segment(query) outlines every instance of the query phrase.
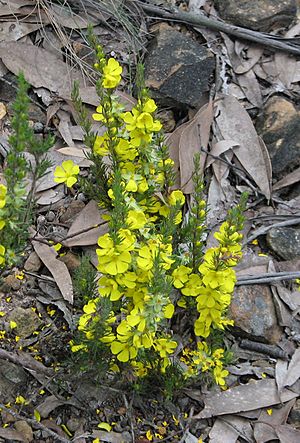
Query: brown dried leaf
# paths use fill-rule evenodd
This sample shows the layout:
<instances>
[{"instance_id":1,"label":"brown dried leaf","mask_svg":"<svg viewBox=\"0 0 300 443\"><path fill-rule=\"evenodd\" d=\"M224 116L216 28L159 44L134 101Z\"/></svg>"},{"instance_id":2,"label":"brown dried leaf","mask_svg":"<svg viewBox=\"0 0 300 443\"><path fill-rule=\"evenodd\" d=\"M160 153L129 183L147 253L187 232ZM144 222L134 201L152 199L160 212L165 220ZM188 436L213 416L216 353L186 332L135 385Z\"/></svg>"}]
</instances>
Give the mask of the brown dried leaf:
<instances>
[{"instance_id":1,"label":"brown dried leaf","mask_svg":"<svg viewBox=\"0 0 300 443\"><path fill-rule=\"evenodd\" d=\"M288 367L287 372L285 377L284 386L292 386L300 377L300 348L298 348L294 353Z\"/></svg>"},{"instance_id":2,"label":"brown dried leaf","mask_svg":"<svg viewBox=\"0 0 300 443\"><path fill-rule=\"evenodd\" d=\"M205 405L204 409L192 418L199 419L206 418L233 413L238 413L242 411L249 411L264 407L266 407L288 401L298 396L299 395L289 390L285 389L282 392L281 398L279 397L275 380L270 379L252 381L247 384L234 387L225 391L207 396L204 401Z\"/></svg>"},{"instance_id":3,"label":"brown dried leaf","mask_svg":"<svg viewBox=\"0 0 300 443\"><path fill-rule=\"evenodd\" d=\"M63 298L71 304L73 304L73 289L72 280L69 272L67 266L56 258L57 254L55 250L51 247L46 244L36 241L32 241L33 246L35 251L44 264L48 269L54 278L55 281L61 292ZM42 238L41 236L36 238Z\"/></svg>"},{"instance_id":4,"label":"brown dried leaf","mask_svg":"<svg viewBox=\"0 0 300 443\"><path fill-rule=\"evenodd\" d=\"M0 427L0 437L5 439L5 441L9 441L13 440L28 443L28 440L17 431L13 429L4 428Z\"/></svg>"},{"instance_id":5,"label":"brown dried leaf","mask_svg":"<svg viewBox=\"0 0 300 443\"><path fill-rule=\"evenodd\" d=\"M209 442L212 443L218 443L221 441L224 443L236 443L237 440L239 436L239 431L233 427L230 423L227 423L226 416L224 421L222 418L217 418L209 434ZM245 418L244 421L246 422Z\"/></svg>"},{"instance_id":6,"label":"brown dried leaf","mask_svg":"<svg viewBox=\"0 0 300 443\"><path fill-rule=\"evenodd\" d=\"M56 408L65 404L66 402L63 400L58 399L55 395L51 395L51 396L46 397L43 402L36 407L42 418L47 418L52 411L56 409Z\"/></svg>"},{"instance_id":7,"label":"brown dried leaf","mask_svg":"<svg viewBox=\"0 0 300 443\"><path fill-rule=\"evenodd\" d=\"M47 88L51 91L63 95L70 94L72 89L74 80L76 80L83 85L83 77L80 71L70 67L65 63L58 59L54 54L34 45L25 43L11 41L9 42L0 43L0 57L8 69L16 75L22 70L26 79L33 87L43 87Z\"/></svg>"},{"instance_id":8,"label":"brown dried leaf","mask_svg":"<svg viewBox=\"0 0 300 443\"><path fill-rule=\"evenodd\" d=\"M275 440L277 439L277 435L274 430L272 426L268 424L258 422L254 424L254 434L255 442L264 443L274 439Z\"/></svg>"},{"instance_id":9,"label":"brown dried leaf","mask_svg":"<svg viewBox=\"0 0 300 443\"><path fill-rule=\"evenodd\" d=\"M99 20L95 20L91 14L88 15L88 18L84 18L77 14L69 7L68 8L61 5L57 5L53 3L51 5L51 14L53 14L53 17L61 26L72 29L82 29L87 28L89 24L93 25L97 24Z\"/></svg>"},{"instance_id":10,"label":"brown dried leaf","mask_svg":"<svg viewBox=\"0 0 300 443\"><path fill-rule=\"evenodd\" d=\"M299 443L300 439L300 431L293 428L289 425L279 425L275 430L276 434L280 441L280 443Z\"/></svg>"},{"instance_id":11,"label":"brown dried leaf","mask_svg":"<svg viewBox=\"0 0 300 443\"><path fill-rule=\"evenodd\" d=\"M297 62L294 56L292 56L283 52L277 51L274 56L275 64L277 71L277 79L286 89L290 89L291 85L294 80L295 75L297 67Z\"/></svg>"},{"instance_id":12,"label":"brown dried leaf","mask_svg":"<svg viewBox=\"0 0 300 443\"><path fill-rule=\"evenodd\" d=\"M200 152L201 147L207 149L210 135L211 127L213 120L213 103L209 102L200 109L182 132L179 143L179 156L180 166L181 188L184 193L189 194L193 192L192 174L194 170L194 155ZM201 172L203 172L206 155L202 153L201 160Z\"/></svg>"},{"instance_id":13,"label":"brown dried leaf","mask_svg":"<svg viewBox=\"0 0 300 443\"><path fill-rule=\"evenodd\" d=\"M61 148L56 151L58 152L69 157L70 156L82 158L86 160L87 158L87 154L91 152L91 150L87 148L78 148L73 146L69 146L67 147ZM92 164L91 160L90 163Z\"/></svg>"},{"instance_id":14,"label":"brown dried leaf","mask_svg":"<svg viewBox=\"0 0 300 443\"><path fill-rule=\"evenodd\" d=\"M21 12L21 8L25 6L31 7L33 11L36 7L36 5L33 5L32 1L26 0L2 0L1 3L0 16L11 15Z\"/></svg>"},{"instance_id":15,"label":"brown dried leaf","mask_svg":"<svg viewBox=\"0 0 300 443\"><path fill-rule=\"evenodd\" d=\"M300 181L300 167L299 167L293 171L285 176L285 177L273 185L273 189L274 191L279 190L283 188L298 182Z\"/></svg>"},{"instance_id":16,"label":"brown dried leaf","mask_svg":"<svg viewBox=\"0 0 300 443\"><path fill-rule=\"evenodd\" d=\"M101 212L96 201L91 200L84 208L80 213L70 228L68 232L67 239L62 242L66 247L94 245L97 244L98 238L102 235L108 232L108 226L101 216ZM101 226L94 227L99 224ZM88 232L81 232L85 230Z\"/></svg>"},{"instance_id":17,"label":"brown dried leaf","mask_svg":"<svg viewBox=\"0 0 300 443\"><path fill-rule=\"evenodd\" d=\"M100 440L101 441L111 443L127 443L131 442L131 438L130 440L125 440L122 434L114 432L115 431L105 432L107 431L94 430L92 433L92 437L95 438L99 438Z\"/></svg>"},{"instance_id":18,"label":"brown dried leaf","mask_svg":"<svg viewBox=\"0 0 300 443\"><path fill-rule=\"evenodd\" d=\"M175 182L173 187L180 188L180 172L179 151L180 139L182 134L184 130L189 124L189 122L186 122L179 126L170 134L166 137L166 143L169 149L170 158L174 161L174 167L176 174Z\"/></svg>"},{"instance_id":19,"label":"brown dried leaf","mask_svg":"<svg viewBox=\"0 0 300 443\"><path fill-rule=\"evenodd\" d=\"M257 185L263 194L269 199L271 195L271 190L269 174L270 174L270 164L266 160L266 155L262 147L258 136L250 117L242 105L233 96L225 96L224 99L217 102L217 106L219 113L216 118L217 125L224 139L228 139L235 140L239 146L234 152L239 161Z\"/></svg>"},{"instance_id":20,"label":"brown dried leaf","mask_svg":"<svg viewBox=\"0 0 300 443\"><path fill-rule=\"evenodd\" d=\"M27 23L14 20L15 21L1 22L0 35L0 42L16 41L29 34L39 29L45 24L39 23Z\"/></svg>"},{"instance_id":21,"label":"brown dried leaf","mask_svg":"<svg viewBox=\"0 0 300 443\"><path fill-rule=\"evenodd\" d=\"M7 112L6 107L4 103L0 102L0 120L2 120L5 116Z\"/></svg>"},{"instance_id":22,"label":"brown dried leaf","mask_svg":"<svg viewBox=\"0 0 300 443\"><path fill-rule=\"evenodd\" d=\"M237 75L237 80L245 95L249 102L256 107L261 108L263 104L263 100L261 90L261 88L254 73L252 69L251 69L246 72L240 75Z\"/></svg>"}]
</instances>

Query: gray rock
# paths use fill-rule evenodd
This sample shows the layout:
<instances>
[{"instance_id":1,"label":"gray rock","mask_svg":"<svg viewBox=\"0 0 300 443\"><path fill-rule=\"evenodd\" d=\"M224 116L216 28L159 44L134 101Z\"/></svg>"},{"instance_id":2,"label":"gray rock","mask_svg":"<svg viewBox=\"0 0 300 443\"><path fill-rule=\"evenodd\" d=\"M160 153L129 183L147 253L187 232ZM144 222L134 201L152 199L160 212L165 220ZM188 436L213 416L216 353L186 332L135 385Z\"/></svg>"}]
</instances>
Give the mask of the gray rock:
<instances>
[{"instance_id":1,"label":"gray rock","mask_svg":"<svg viewBox=\"0 0 300 443\"><path fill-rule=\"evenodd\" d=\"M268 102L262 114L258 119L257 130L262 137L268 149L271 159L274 178L279 179L286 175L300 165L300 141L298 136L300 129L300 114L291 102L279 96L273 96Z\"/></svg>"},{"instance_id":2,"label":"gray rock","mask_svg":"<svg viewBox=\"0 0 300 443\"><path fill-rule=\"evenodd\" d=\"M183 104L190 106L198 106L204 94L208 92L210 79L215 67L215 62L214 55L204 47L187 35L176 30L166 24L162 24L148 51L148 54L145 60L145 78L146 86L151 90L153 98L157 100L161 105L168 106L179 106Z\"/></svg>"},{"instance_id":3,"label":"gray rock","mask_svg":"<svg viewBox=\"0 0 300 443\"><path fill-rule=\"evenodd\" d=\"M254 285L248 286L247 285L237 287L234 293L229 311L229 317L234 320L235 328L236 332L241 336L249 338L253 340L275 344L279 342L282 334L282 330L278 324L275 308L270 288L266 285Z\"/></svg>"},{"instance_id":4,"label":"gray rock","mask_svg":"<svg viewBox=\"0 0 300 443\"><path fill-rule=\"evenodd\" d=\"M218 10L221 17L226 21L239 26L248 28L259 31L270 31L271 29L289 26L296 17L297 7L296 0L224 0L215 0L215 5Z\"/></svg>"},{"instance_id":5,"label":"gray rock","mask_svg":"<svg viewBox=\"0 0 300 443\"><path fill-rule=\"evenodd\" d=\"M9 321L13 321L18 325L14 330L15 333L22 338L28 337L41 326L42 322L36 313L31 310L31 308L24 309L20 307L16 307L9 315Z\"/></svg>"},{"instance_id":6,"label":"gray rock","mask_svg":"<svg viewBox=\"0 0 300 443\"><path fill-rule=\"evenodd\" d=\"M29 272L37 272L40 268L42 266L42 262L39 257L34 250L29 256L26 261L24 265L24 269Z\"/></svg>"},{"instance_id":7,"label":"gray rock","mask_svg":"<svg viewBox=\"0 0 300 443\"><path fill-rule=\"evenodd\" d=\"M23 368L17 365L5 360L0 360L0 398L2 402L14 401L17 394L20 388L25 386L27 381L27 377L26 373Z\"/></svg>"},{"instance_id":8,"label":"gray rock","mask_svg":"<svg viewBox=\"0 0 300 443\"><path fill-rule=\"evenodd\" d=\"M278 255L282 258L286 260L291 260L295 259L300 258L300 229L294 228L285 227L281 228L274 228L269 231L267 235L267 242L269 247Z\"/></svg>"}]
</instances>

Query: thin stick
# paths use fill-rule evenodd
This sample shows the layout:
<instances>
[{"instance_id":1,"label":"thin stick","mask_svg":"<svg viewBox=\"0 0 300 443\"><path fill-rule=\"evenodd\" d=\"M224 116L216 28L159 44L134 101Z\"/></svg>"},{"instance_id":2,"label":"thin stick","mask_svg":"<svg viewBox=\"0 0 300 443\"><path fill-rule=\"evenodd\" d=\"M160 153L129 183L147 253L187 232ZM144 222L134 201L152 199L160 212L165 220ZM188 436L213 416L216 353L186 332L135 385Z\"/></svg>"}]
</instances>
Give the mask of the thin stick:
<instances>
[{"instance_id":1,"label":"thin stick","mask_svg":"<svg viewBox=\"0 0 300 443\"><path fill-rule=\"evenodd\" d=\"M300 55L300 49L296 44L290 43L291 39L287 41L283 38L280 39L270 34L255 31L226 23L215 19L209 18L202 14L194 14L190 12L180 11L175 9L171 12L161 8L141 2L136 0L137 4L141 6L144 11L152 13L167 20L182 22L201 27L206 27L218 31L224 32L227 34L232 35L241 39L247 40L266 47L271 50L279 50L285 52L291 53L296 55Z\"/></svg>"},{"instance_id":2,"label":"thin stick","mask_svg":"<svg viewBox=\"0 0 300 443\"><path fill-rule=\"evenodd\" d=\"M248 275L244 275L237 278L236 286L246 285L259 284L271 283L274 282L288 280L294 280L300 278L300 272L279 272L277 273L266 273L255 276Z\"/></svg>"}]
</instances>

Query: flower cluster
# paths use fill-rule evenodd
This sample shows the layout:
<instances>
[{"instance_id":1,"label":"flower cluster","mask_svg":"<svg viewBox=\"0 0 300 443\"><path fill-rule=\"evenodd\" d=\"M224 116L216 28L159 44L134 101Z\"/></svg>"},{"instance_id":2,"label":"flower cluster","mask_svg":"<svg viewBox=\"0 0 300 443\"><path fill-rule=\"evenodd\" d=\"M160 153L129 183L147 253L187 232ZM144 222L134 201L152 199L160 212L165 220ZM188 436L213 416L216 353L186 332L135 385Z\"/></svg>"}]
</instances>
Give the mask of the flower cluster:
<instances>
[{"instance_id":1,"label":"flower cluster","mask_svg":"<svg viewBox=\"0 0 300 443\"><path fill-rule=\"evenodd\" d=\"M4 228L5 224L6 224L4 216L5 211L2 209L5 207L6 203L7 188L4 184L0 184L0 231ZM4 264L5 262L5 248L1 243L0 245L0 266Z\"/></svg>"},{"instance_id":2,"label":"flower cluster","mask_svg":"<svg viewBox=\"0 0 300 443\"><path fill-rule=\"evenodd\" d=\"M101 102L92 117L106 128L101 136L95 135L92 148L95 160L106 158L101 183L105 183L105 194L99 204L106 207L109 232L99 237L97 250L99 278L97 298L91 300L84 306L78 328L84 335L85 343L72 344L72 351L89 352L88 340L110 349L113 365L116 370L121 363L129 363L138 376L145 375L149 369L155 367L164 372L175 360L176 353L184 359L188 357L177 350L178 344L172 331L172 317L187 309L191 313L189 327L194 324L195 335L207 338L213 329L223 329L232 322L225 317L236 279L233 268L241 256L239 224L234 224L235 215L229 216L215 236L219 243L218 247L209 249L203 254L203 236L205 229L206 205L202 197L203 181L195 174L195 203L188 218L182 217L186 198L181 191L172 189L174 162L170 159L161 132L162 125L155 117L156 105L145 88L141 87L136 105L126 113L114 93L121 79L122 68L114 58L105 59L102 48L97 47L98 62L95 66L101 76L97 86ZM205 342L188 356L192 361L193 372L211 370L217 383L222 385L227 374L222 365L222 349L209 354Z\"/></svg>"}]
</instances>

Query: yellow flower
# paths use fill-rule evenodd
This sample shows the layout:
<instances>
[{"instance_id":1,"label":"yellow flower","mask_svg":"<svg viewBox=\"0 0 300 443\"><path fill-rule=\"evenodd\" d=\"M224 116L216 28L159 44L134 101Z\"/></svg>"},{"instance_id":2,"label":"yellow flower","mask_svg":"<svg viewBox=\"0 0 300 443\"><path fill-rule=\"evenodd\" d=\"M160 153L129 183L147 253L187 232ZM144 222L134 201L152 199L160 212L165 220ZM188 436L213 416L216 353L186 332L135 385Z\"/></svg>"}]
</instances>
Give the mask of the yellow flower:
<instances>
[{"instance_id":1,"label":"yellow flower","mask_svg":"<svg viewBox=\"0 0 300 443\"><path fill-rule=\"evenodd\" d=\"M103 113L103 109L102 105L99 105L96 109L96 114L95 112L92 116L93 120L98 121L104 121L105 119Z\"/></svg>"},{"instance_id":2,"label":"yellow flower","mask_svg":"<svg viewBox=\"0 0 300 443\"><path fill-rule=\"evenodd\" d=\"M134 230L143 228L146 223L147 223L147 219L143 211L139 210L130 210L129 209L128 214L126 221L129 228Z\"/></svg>"},{"instance_id":3,"label":"yellow flower","mask_svg":"<svg viewBox=\"0 0 300 443\"><path fill-rule=\"evenodd\" d=\"M72 187L77 181L77 176L79 172L79 166L74 164L73 160L69 160L62 162L62 166L57 166L54 173L54 181L57 183L66 183L67 187Z\"/></svg>"},{"instance_id":4,"label":"yellow flower","mask_svg":"<svg viewBox=\"0 0 300 443\"><path fill-rule=\"evenodd\" d=\"M20 396L17 396L15 400L15 404L26 405L30 404L29 403L23 396L19 395Z\"/></svg>"},{"instance_id":5,"label":"yellow flower","mask_svg":"<svg viewBox=\"0 0 300 443\"><path fill-rule=\"evenodd\" d=\"M0 245L0 265L2 265L5 261L5 247L2 245Z\"/></svg>"},{"instance_id":6,"label":"yellow flower","mask_svg":"<svg viewBox=\"0 0 300 443\"><path fill-rule=\"evenodd\" d=\"M133 346L128 343L129 342L123 342L115 341L111 343L111 352L115 355L117 355L117 359L122 362L126 362L130 360L135 358L137 355L137 349Z\"/></svg>"},{"instance_id":7,"label":"yellow flower","mask_svg":"<svg viewBox=\"0 0 300 443\"><path fill-rule=\"evenodd\" d=\"M0 185L0 209L1 209L5 206L6 202L7 187L5 185L1 184Z\"/></svg>"},{"instance_id":8,"label":"yellow flower","mask_svg":"<svg viewBox=\"0 0 300 443\"><path fill-rule=\"evenodd\" d=\"M131 145L129 141L121 138L115 148L115 150L119 158L124 161L129 160L134 160L138 154L137 150L135 146Z\"/></svg>"},{"instance_id":9,"label":"yellow flower","mask_svg":"<svg viewBox=\"0 0 300 443\"><path fill-rule=\"evenodd\" d=\"M108 155L109 151L108 142L109 142L109 138L107 133L103 133L105 134L101 136L96 136L96 137L93 148L95 153L102 156Z\"/></svg>"},{"instance_id":10,"label":"yellow flower","mask_svg":"<svg viewBox=\"0 0 300 443\"><path fill-rule=\"evenodd\" d=\"M110 278L108 278L104 276L100 278L99 283L99 293L104 297L110 297L110 300L113 301L119 300L122 297L123 293L119 291L119 289L118 285L116 281Z\"/></svg>"},{"instance_id":11,"label":"yellow flower","mask_svg":"<svg viewBox=\"0 0 300 443\"><path fill-rule=\"evenodd\" d=\"M217 384L221 386L225 387L226 383L225 382L225 376L226 378L229 374L229 372L227 370L223 369L222 365L220 366L216 366L213 371L214 378Z\"/></svg>"},{"instance_id":12,"label":"yellow flower","mask_svg":"<svg viewBox=\"0 0 300 443\"><path fill-rule=\"evenodd\" d=\"M108 89L115 88L119 83L121 79L122 69L122 68L118 62L113 58L109 58L106 65L103 69L103 76L102 85L103 87Z\"/></svg>"},{"instance_id":13,"label":"yellow flower","mask_svg":"<svg viewBox=\"0 0 300 443\"><path fill-rule=\"evenodd\" d=\"M185 202L185 197L181 190L174 190L170 195L168 199L171 206L176 206L177 204L181 206L183 206Z\"/></svg>"},{"instance_id":14,"label":"yellow flower","mask_svg":"<svg viewBox=\"0 0 300 443\"><path fill-rule=\"evenodd\" d=\"M192 270L191 268L181 265L173 271L172 275L173 279L173 283L174 287L178 289L183 287L185 284L189 279L189 275L191 274Z\"/></svg>"},{"instance_id":15,"label":"yellow flower","mask_svg":"<svg viewBox=\"0 0 300 443\"><path fill-rule=\"evenodd\" d=\"M190 274L189 279L181 290L182 294L188 296L198 296L203 286L202 281L199 275L195 274Z\"/></svg>"},{"instance_id":16,"label":"yellow flower","mask_svg":"<svg viewBox=\"0 0 300 443\"><path fill-rule=\"evenodd\" d=\"M172 317L174 313L175 308L173 304L171 303L167 305L166 306L164 309L164 317L168 319L172 318Z\"/></svg>"},{"instance_id":17,"label":"yellow flower","mask_svg":"<svg viewBox=\"0 0 300 443\"><path fill-rule=\"evenodd\" d=\"M175 341L170 341L172 340L161 338L163 339L159 339L155 340L154 346L156 351L159 352L161 358L162 357L163 358L168 356L168 354L172 354L175 350L177 346L177 342Z\"/></svg>"}]
</instances>

